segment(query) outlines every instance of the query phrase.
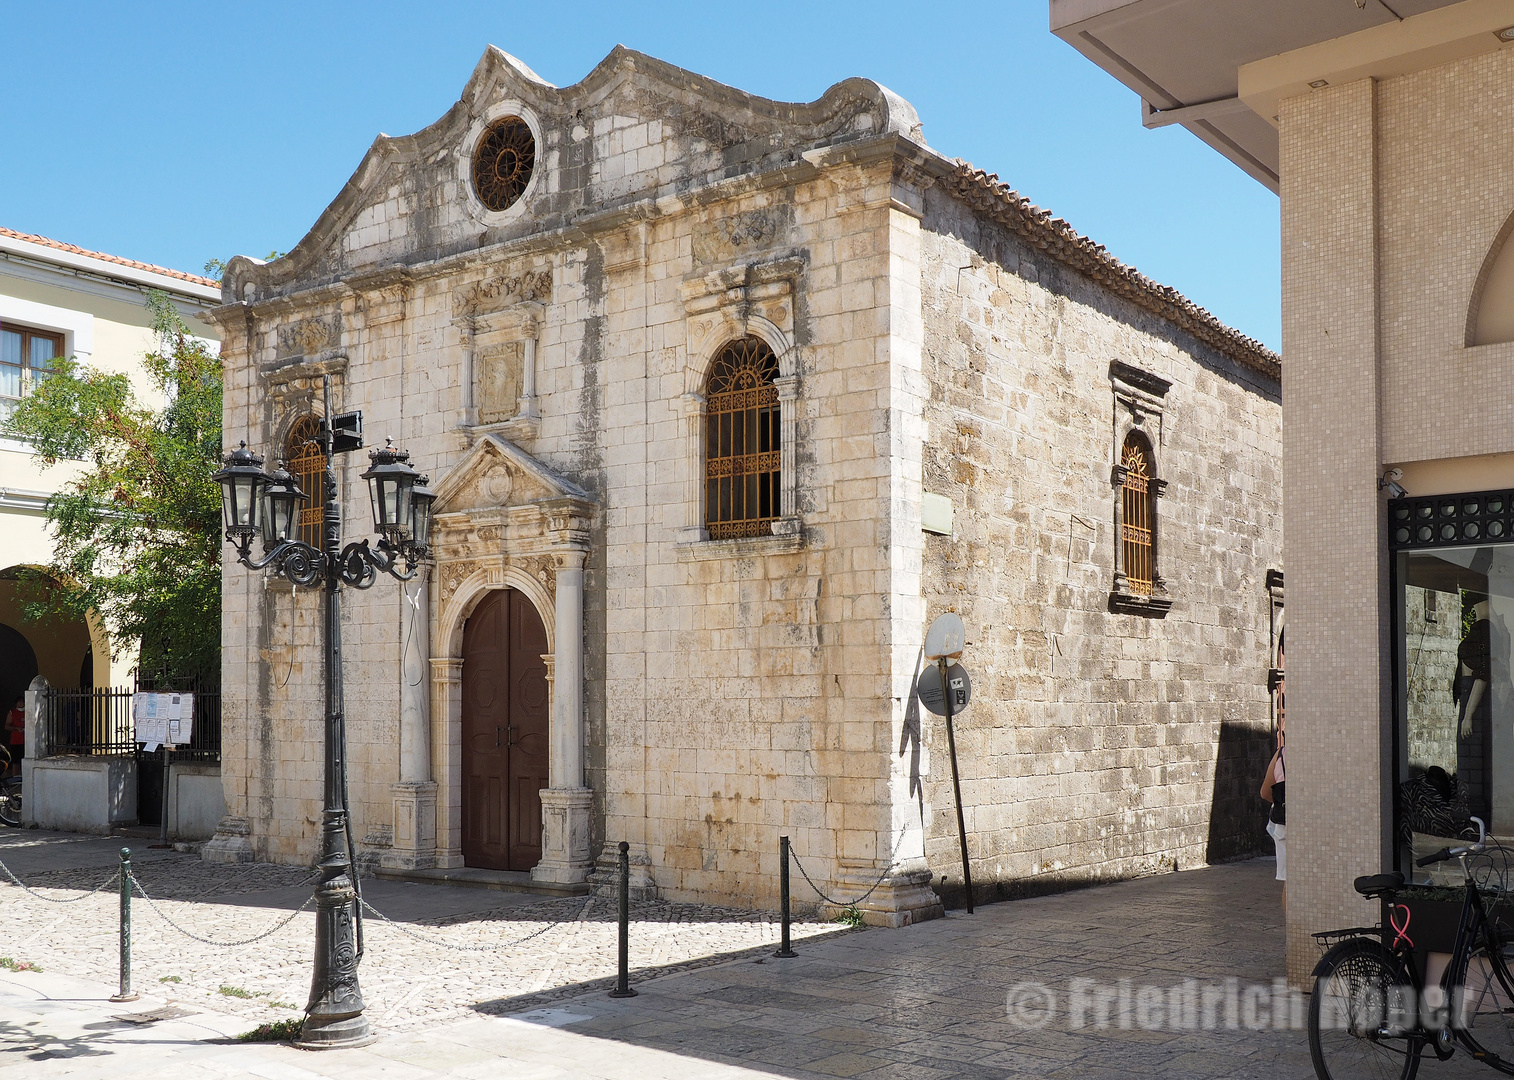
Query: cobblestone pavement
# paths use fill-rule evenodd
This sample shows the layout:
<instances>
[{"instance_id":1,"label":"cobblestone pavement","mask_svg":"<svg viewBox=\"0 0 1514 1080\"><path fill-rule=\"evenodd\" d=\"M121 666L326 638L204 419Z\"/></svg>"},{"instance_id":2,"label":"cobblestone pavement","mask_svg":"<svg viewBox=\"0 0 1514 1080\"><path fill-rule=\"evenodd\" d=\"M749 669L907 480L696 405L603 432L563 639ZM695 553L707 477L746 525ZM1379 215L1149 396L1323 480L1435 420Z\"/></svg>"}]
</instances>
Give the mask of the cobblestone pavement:
<instances>
[{"instance_id":1,"label":"cobblestone pavement","mask_svg":"<svg viewBox=\"0 0 1514 1080\"><path fill-rule=\"evenodd\" d=\"M128 1007L106 1004L109 982L70 980L66 974L0 971L0 1078L112 1076L113 1080L214 1080L235 1075L287 1080L381 1076L389 1080L508 1076L515 1080L646 1080L867 1077L871 1080L1010 1077L1288 1080L1312 1076L1301 1000L1274 985L1283 970L1278 888L1270 860L1258 860L998 905L899 930L868 929L800 940L797 959L775 960L769 948L653 977L643 969L634 999L612 1000L567 958L543 946L536 971L463 976L469 958L428 953L427 967L384 975L379 927L363 975L379 1040L365 1049L309 1054L285 1047L232 1044L220 1039L269 1006L204 992L188 1003L196 1015L142 1029L110 1019L122 1011L154 1008L166 987L144 983L145 1001ZM431 932L460 935L517 932L582 899L438 916ZM643 958L650 964L660 943L670 961L680 937L724 929L643 918ZM422 1012L454 976L469 989L487 982L498 996L470 1008ZM1191 980L1193 1015L1143 1013L1143 988L1160 989L1162 1004ZM1482 1075L1481 1067L1460 1053L1450 1062L1425 1061L1422 1076L1450 1080ZM252 926L277 914L245 892L230 906ZM288 994L295 977L270 962L255 990ZM305 970L308 921L296 957L280 963ZM594 932L577 921L550 934ZM0 891L0 910L10 910L13 892Z\"/></svg>"},{"instance_id":2,"label":"cobblestone pavement","mask_svg":"<svg viewBox=\"0 0 1514 1080\"><path fill-rule=\"evenodd\" d=\"M613 980L616 968L616 902L596 897L551 898L481 889L364 879L364 898L396 922L365 918L366 953L359 972L370 1019L384 1031L399 1032L471 1014L478 1003L503 999L537 1003ZM257 864L234 866L205 863L186 853L133 849L133 872L154 904L133 900L133 978L135 990L150 990L188 1007L219 1010L262 1022L299 1016L308 996L315 915L307 909L262 941L234 948L204 944L165 923L164 916L198 937L221 942L244 940L279 924L309 898L314 877L307 868ZM106 982L118 978L118 900L115 869L119 841L83 840L63 834L0 832L0 858L37 896L0 877L1 954L64 974ZM632 904L631 969L673 970L778 942L779 928L774 914L727 908L658 902ZM802 921L793 925L795 939L839 932L837 925Z\"/></svg>"}]
</instances>

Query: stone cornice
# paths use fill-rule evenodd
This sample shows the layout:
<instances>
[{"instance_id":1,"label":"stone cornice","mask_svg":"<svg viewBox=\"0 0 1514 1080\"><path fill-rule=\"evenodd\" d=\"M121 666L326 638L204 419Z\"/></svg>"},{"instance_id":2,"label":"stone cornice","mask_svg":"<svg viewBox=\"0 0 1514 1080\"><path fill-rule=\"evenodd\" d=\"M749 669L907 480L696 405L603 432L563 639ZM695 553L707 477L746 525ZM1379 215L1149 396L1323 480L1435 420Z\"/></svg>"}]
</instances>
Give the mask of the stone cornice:
<instances>
[{"instance_id":1,"label":"stone cornice","mask_svg":"<svg viewBox=\"0 0 1514 1080\"><path fill-rule=\"evenodd\" d=\"M1227 325L1173 288L1159 284L1114 257L1106 249L999 181L997 177L958 159L948 159L916 140L917 134L890 130L882 134L813 148L779 166L762 168L681 190L658 190L578 213L556 228L403 266L385 266L260 300L227 303L200 316L218 324L234 310L260 317L293 312L400 282L409 284L523 256L582 245L618 229L755 192L812 180L828 169L845 165L864 166L890 160L895 171L906 168L916 186L928 178L975 212L1003 226L1040 251L1102 287L1189 334L1243 366L1276 381L1282 377L1279 354Z\"/></svg>"}]
</instances>

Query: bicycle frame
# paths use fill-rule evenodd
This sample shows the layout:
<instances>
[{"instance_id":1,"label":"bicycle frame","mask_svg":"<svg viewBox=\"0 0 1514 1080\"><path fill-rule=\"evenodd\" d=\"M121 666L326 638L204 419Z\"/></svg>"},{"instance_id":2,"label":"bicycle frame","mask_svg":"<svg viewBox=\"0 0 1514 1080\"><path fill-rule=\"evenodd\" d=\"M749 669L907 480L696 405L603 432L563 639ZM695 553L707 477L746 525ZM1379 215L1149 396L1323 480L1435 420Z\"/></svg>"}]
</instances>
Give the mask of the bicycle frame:
<instances>
[{"instance_id":1,"label":"bicycle frame","mask_svg":"<svg viewBox=\"0 0 1514 1080\"><path fill-rule=\"evenodd\" d=\"M1497 944L1495 925L1490 918L1467 859L1474 851L1463 851L1459 856L1467 891L1450 959L1437 984L1445 998L1437 1008L1444 1011L1445 1021L1436 1031L1426 1030L1427 1042L1442 1059L1450 1055L1449 1040L1459 1044L1477 1059L1505 1074L1514 1075L1514 1060L1504 1059L1480 1044L1466 1023L1469 1003L1475 1011L1477 1003L1468 1001L1469 994L1476 993L1480 999L1489 993L1502 996L1508 1007L1514 1007L1514 979ZM1480 973L1482 984L1474 991L1469 986L1471 975L1468 968L1473 948L1480 940L1487 943L1488 971Z\"/></svg>"}]
</instances>

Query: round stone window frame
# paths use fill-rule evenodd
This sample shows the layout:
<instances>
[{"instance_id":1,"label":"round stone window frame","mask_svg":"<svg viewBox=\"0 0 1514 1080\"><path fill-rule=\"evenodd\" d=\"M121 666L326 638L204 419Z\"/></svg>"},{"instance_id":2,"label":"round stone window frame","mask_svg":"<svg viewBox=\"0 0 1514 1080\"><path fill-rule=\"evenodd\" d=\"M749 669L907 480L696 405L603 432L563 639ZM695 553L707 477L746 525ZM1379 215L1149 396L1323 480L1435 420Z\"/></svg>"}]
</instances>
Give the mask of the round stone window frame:
<instances>
[{"instance_id":1,"label":"round stone window frame","mask_svg":"<svg viewBox=\"0 0 1514 1080\"><path fill-rule=\"evenodd\" d=\"M502 101L490 107L470 126L464 140L460 166L462 184L471 213L487 226L495 227L505 224L524 214L528 204L539 188L545 168L543 157L544 146L540 121L535 114L519 101ZM502 210L491 210L480 199L474 182L473 165L478 146L486 131L498 121L512 116L518 118L527 125L535 144L536 152L531 178L518 198L509 206Z\"/></svg>"}]
</instances>

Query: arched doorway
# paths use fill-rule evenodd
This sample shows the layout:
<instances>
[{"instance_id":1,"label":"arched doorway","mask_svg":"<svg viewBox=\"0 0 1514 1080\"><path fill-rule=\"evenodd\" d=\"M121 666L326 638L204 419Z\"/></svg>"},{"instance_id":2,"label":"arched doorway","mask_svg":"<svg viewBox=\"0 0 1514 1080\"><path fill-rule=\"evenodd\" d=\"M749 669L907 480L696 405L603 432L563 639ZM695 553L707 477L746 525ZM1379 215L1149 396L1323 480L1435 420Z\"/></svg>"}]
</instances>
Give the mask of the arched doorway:
<instances>
[{"instance_id":1,"label":"arched doorway","mask_svg":"<svg viewBox=\"0 0 1514 1080\"><path fill-rule=\"evenodd\" d=\"M462 781L462 845L465 865L513 871L529 871L541 859L542 822L540 790L549 787L549 714L545 664L542 657L548 650L545 627L532 602L522 593L508 588L489 592L467 620L463 633L461 689Z\"/></svg>"},{"instance_id":2,"label":"arched doorway","mask_svg":"<svg viewBox=\"0 0 1514 1080\"><path fill-rule=\"evenodd\" d=\"M39 671L35 654L30 642L18 629L0 622L0 713L8 712L16 700L28 687Z\"/></svg>"}]
</instances>

